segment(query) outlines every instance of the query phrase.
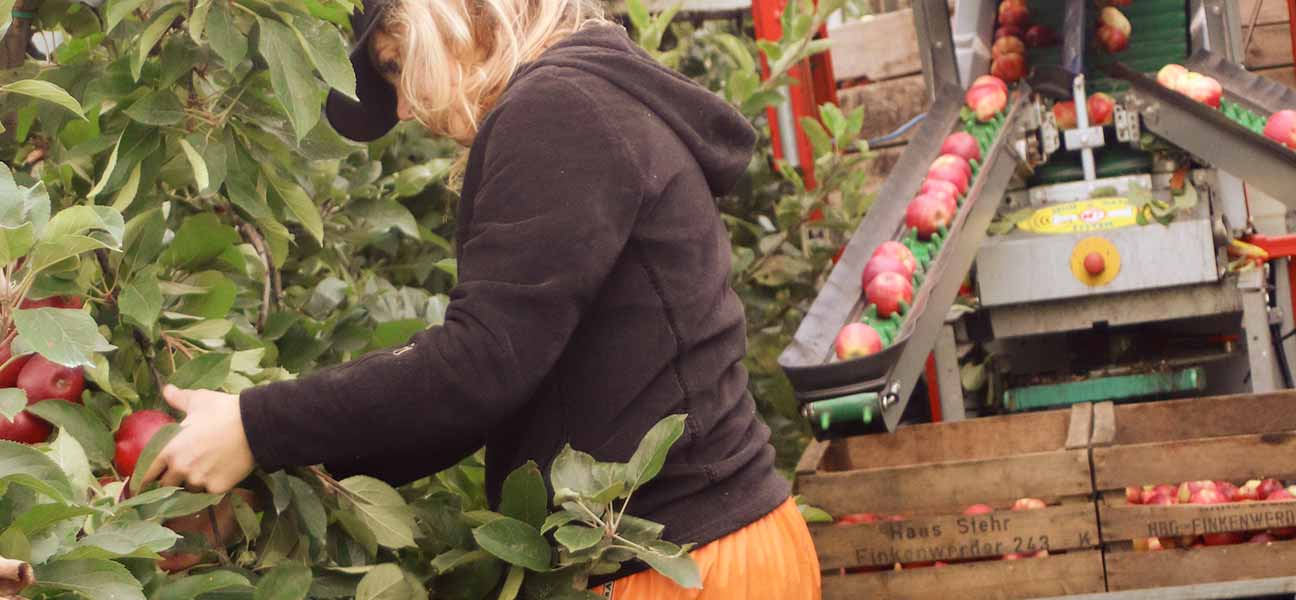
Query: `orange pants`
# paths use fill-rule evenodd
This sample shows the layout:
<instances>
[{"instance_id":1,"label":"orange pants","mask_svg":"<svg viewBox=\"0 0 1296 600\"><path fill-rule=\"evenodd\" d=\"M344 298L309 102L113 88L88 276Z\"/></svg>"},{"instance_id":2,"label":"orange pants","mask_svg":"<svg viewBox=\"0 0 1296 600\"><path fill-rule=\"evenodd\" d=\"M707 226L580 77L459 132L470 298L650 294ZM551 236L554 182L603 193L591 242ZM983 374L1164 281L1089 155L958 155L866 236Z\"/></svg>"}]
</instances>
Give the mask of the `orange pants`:
<instances>
[{"instance_id":1,"label":"orange pants","mask_svg":"<svg viewBox=\"0 0 1296 600\"><path fill-rule=\"evenodd\" d=\"M702 589L685 589L653 570L644 571L612 582L610 596L611 600L821 600L820 564L806 524L793 500L789 499L776 510L744 528L695 550L691 554L701 573ZM594 593L605 594L605 588L599 587Z\"/></svg>"}]
</instances>

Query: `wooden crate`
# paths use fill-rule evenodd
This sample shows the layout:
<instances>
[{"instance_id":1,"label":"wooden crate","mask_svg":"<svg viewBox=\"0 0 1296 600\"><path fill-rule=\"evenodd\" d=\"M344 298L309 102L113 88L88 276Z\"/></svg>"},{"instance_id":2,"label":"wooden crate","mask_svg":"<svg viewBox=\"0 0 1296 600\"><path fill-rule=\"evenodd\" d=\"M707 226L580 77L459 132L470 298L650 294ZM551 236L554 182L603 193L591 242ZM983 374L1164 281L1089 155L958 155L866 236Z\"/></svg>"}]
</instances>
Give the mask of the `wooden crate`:
<instances>
[{"instance_id":1,"label":"wooden crate","mask_svg":"<svg viewBox=\"0 0 1296 600\"><path fill-rule=\"evenodd\" d=\"M1222 582L1296 576L1296 541L1281 541L1268 544L1241 544L1137 552L1132 541L1151 538L1172 539L1201 535L1296 527L1296 502L1266 502L1199 505L1144 506L1127 504L1125 487L1204 480L1242 481L1269 477L1289 481L1296 478L1296 391L1115 406L1110 403L1095 404L1091 447L1095 488L1100 492L1099 511L1108 585L1111 592Z\"/></svg>"},{"instance_id":2,"label":"wooden crate","mask_svg":"<svg viewBox=\"0 0 1296 600\"><path fill-rule=\"evenodd\" d=\"M860 437L810 445L798 468L797 492L809 503L838 517L854 513L904 514L905 521L839 526L818 524L811 529L824 573L824 600L855 598L1028 598L1104 591L1104 582L1088 452L1092 411L1088 404L1067 411L1055 411L904 428L894 434ZM1015 499L1037 497L1051 504L1048 508L1029 511L1007 511ZM1050 556L1017 560L967 560L1042 549L1049 549ZM949 566L870 572L860 570L927 561L950 562ZM963 509L977 503L991 504L997 512L973 517L962 516Z\"/></svg>"}]
</instances>

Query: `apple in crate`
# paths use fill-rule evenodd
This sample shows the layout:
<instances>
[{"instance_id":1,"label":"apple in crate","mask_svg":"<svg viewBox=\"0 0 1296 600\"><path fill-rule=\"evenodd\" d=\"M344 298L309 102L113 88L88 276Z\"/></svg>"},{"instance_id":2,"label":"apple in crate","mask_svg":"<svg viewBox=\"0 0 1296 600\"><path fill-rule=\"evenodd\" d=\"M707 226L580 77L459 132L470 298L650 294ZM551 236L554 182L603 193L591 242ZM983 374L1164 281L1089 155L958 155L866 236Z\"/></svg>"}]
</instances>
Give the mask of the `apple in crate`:
<instances>
[{"instance_id":1,"label":"apple in crate","mask_svg":"<svg viewBox=\"0 0 1296 600\"><path fill-rule=\"evenodd\" d=\"M1198 492L1204 489L1215 489L1216 485L1214 481L1208 480L1182 482L1178 488L1177 495L1179 503L1191 503L1194 495Z\"/></svg>"},{"instance_id":2,"label":"apple in crate","mask_svg":"<svg viewBox=\"0 0 1296 600\"><path fill-rule=\"evenodd\" d=\"M972 516L988 514L994 512L994 509L988 505L984 504L975 504L965 509L962 514L965 516Z\"/></svg>"},{"instance_id":3,"label":"apple in crate","mask_svg":"<svg viewBox=\"0 0 1296 600\"><path fill-rule=\"evenodd\" d=\"M911 277L918 270L918 265L917 260L910 249L902 243L895 241L886 241L879 245L877 249L873 252L872 257L884 256L888 256L897 260L904 264L906 268L908 276Z\"/></svg>"},{"instance_id":4,"label":"apple in crate","mask_svg":"<svg viewBox=\"0 0 1296 600\"><path fill-rule=\"evenodd\" d=\"M994 81L998 83L987 82L972 86L965 95L965 101L967 105L974 113L979 121L986 122L990 120L1004 109L1007 104L1007 89L1002 80L995 77Z\"/></svg>"},{"instance_id":5,"label":"apple in crate","mask_svg":"<svg viewBox=\"0 0 1296 600\"><path fill-rule=\"evenodd\" d=\"M845 326L839 333L835 346L837 358L847 360L865 357L875 354L882 350L882 342L878 333L869 325L862 323L852 323Z\"/></svg>"},{"instance_id":6,"label":"apple in crate","mask_svg":"<svg viewBox=\"0 0 1296 600\"><path fill-rule=\"evenodd\" d=\"M1231 502L1239 490L1238 486L1228 481L1218 480L1216 483L1216 488L1220 493L1226 502Z\"/></svg>"},{"instance_id":7,"label":"apple in crate","mask_svg":"<svg viewBox=\"0 0 1296 600\"><path fill-rule=\"evenodd\" d=\"M1262 483L1261 480L1249 480L1235 490L1230 499L1234 502L1243 502L1256 501L1262 499L1259 493L1259 487Z\"/></svg>"},{"instance_id":8,"label":"apple in crate","mask_svg":"<svg viewBox=\"0 0 1296 600\"><path fill-rule=\"evenodd\" d=\"M968 161L975 160L980 160L981 156L980 147L976 139L970 134L966 132L960 131L947 136L942 146L940 151L942 155L953 155L958 156Z\"/></svg>"},{"instance_id":9,"label":"apple in crate","mask_svg":"<svg viewBox=\"0 0 1296 600\"><path fill-rule=\"evenodd\" d=\"M1267 121L1264 131L1264 135L1274 141L1292 148L1296 148L1296 111L1290 110L1281 110L1271 115Z\"/></svg>"},{"instance_id":10,"label":"apple in crate","mask_svg":"<svg viewBox=\"0 0 1296 600\"><path fill-rule=\"evenodd\" d=\"M910 202L906 212L906 225L916 230L919 238L926 240L930 238L943 227L948 227L952 220L953 216L942 199L932 195L928 194L919 196Z\"/></svg>"},{"instance_id":11,"label":"apple in crate","mask_svg":"<svg viewBox=\"0 0 1296 600\"><path fill-rule=\"evenodd\" d=\"M1270 478L1268 479L1263 479L1258 486L1257 490L1259 498L1267 500L1274 493L1284 489L1282 483L1275 479Z\"/></svg>"},{"instance_id":12,"label":"apple in crate","mask_svg":"<svg viewBox=\"0 0 1296 600\"><path fill-rule=\"evenodd\" d=\"M900 312L901 304L912 304L914 291L910 280L897 273L888 272L877 275L870 283L865 292L867 301L876 306L878 316L885 319Z\"/></svg>"},{"instance_id":13,"label":"apple in crate","mask_svg":"<svg viewBox=\"0 0 1296 600\"><path fill-rule=\"evenodd\" d=\"M1047 504L1042 500L1035 498L1021 498L1014 502L1010 509L1014 511L1031 510L1043 509L1047 507Z\"/></svg>"},{"instance_id":14,"label":"apple in crate","mask_svg":"<svg viewBox=\"0 0 1296 600\"><path fill-rule=\"evenodd\" d=\"M1160 484L1145 489L1142 500L1142 504L1150 504L1149 499L1154 496L1159 495L1164 496L1173 500L1177 499L1178 489L1176 486L1169 484Z\"/></svg>"}]
</instances>

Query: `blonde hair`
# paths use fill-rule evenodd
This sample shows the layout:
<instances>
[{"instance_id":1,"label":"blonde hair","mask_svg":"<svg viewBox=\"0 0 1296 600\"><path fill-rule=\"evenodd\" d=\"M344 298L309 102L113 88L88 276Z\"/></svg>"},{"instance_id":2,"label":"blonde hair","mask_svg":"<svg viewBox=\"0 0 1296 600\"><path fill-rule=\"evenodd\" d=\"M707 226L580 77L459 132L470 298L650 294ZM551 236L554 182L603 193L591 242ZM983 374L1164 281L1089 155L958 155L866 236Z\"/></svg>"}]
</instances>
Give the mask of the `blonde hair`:
<instances>
[{"instance_id":1,"label":"blonde hair","mask_svg":"<svg viewBox=\"0 0 1296 600\"><path fill-rule=\"evenodd\" d=\"M470 146L484 117L494 105L521 64L535 60L547 49L572 33L592 23L607 23L599 0L396 0L383 22L383 31L397 39L403 49L399 84L416 119L435 134L448 136L464 146Z\"/></svg>"}]
</instances>

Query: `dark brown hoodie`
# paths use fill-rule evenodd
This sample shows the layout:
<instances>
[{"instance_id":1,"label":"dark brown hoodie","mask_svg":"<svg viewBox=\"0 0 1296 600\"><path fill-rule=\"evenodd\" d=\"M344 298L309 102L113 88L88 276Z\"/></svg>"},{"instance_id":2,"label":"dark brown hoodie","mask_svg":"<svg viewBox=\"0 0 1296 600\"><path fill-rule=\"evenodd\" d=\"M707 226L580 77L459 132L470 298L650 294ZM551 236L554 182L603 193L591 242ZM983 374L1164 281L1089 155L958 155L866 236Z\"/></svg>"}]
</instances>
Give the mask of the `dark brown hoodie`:
<instances>
[{"instance_id":1,"label":"dark brown hoodie","mask_svg":"<svg viewBox=\"0 0 1296 600\"><path fill-rule=\"evenodd\" d=\"M627 461L645 432L666 415L688 413L687 426L660 475L633 497L630 513L665 524L664 536L673 542L706 544L761 518L789 497L789 485L775 470L769 430L758 417L742 362L747 347L743 306L730 284L731 245L713 197L729 193L750 162L755 135L747 121L720 98L660 64L636 47L620 27L597 25L574 34L519 71L482 127L469 155L457 224L459 275L443 325L419 333L404 348L379 352L302 378L247 390L240 397L244 426L257 463L268 469L321 463L338 475L368 474L398 485L447 468L484 445L487 449L487 494L495 506L506 474L531 459L544 471L565 443L605 461Z\"/></svg>"}]
</instances>

